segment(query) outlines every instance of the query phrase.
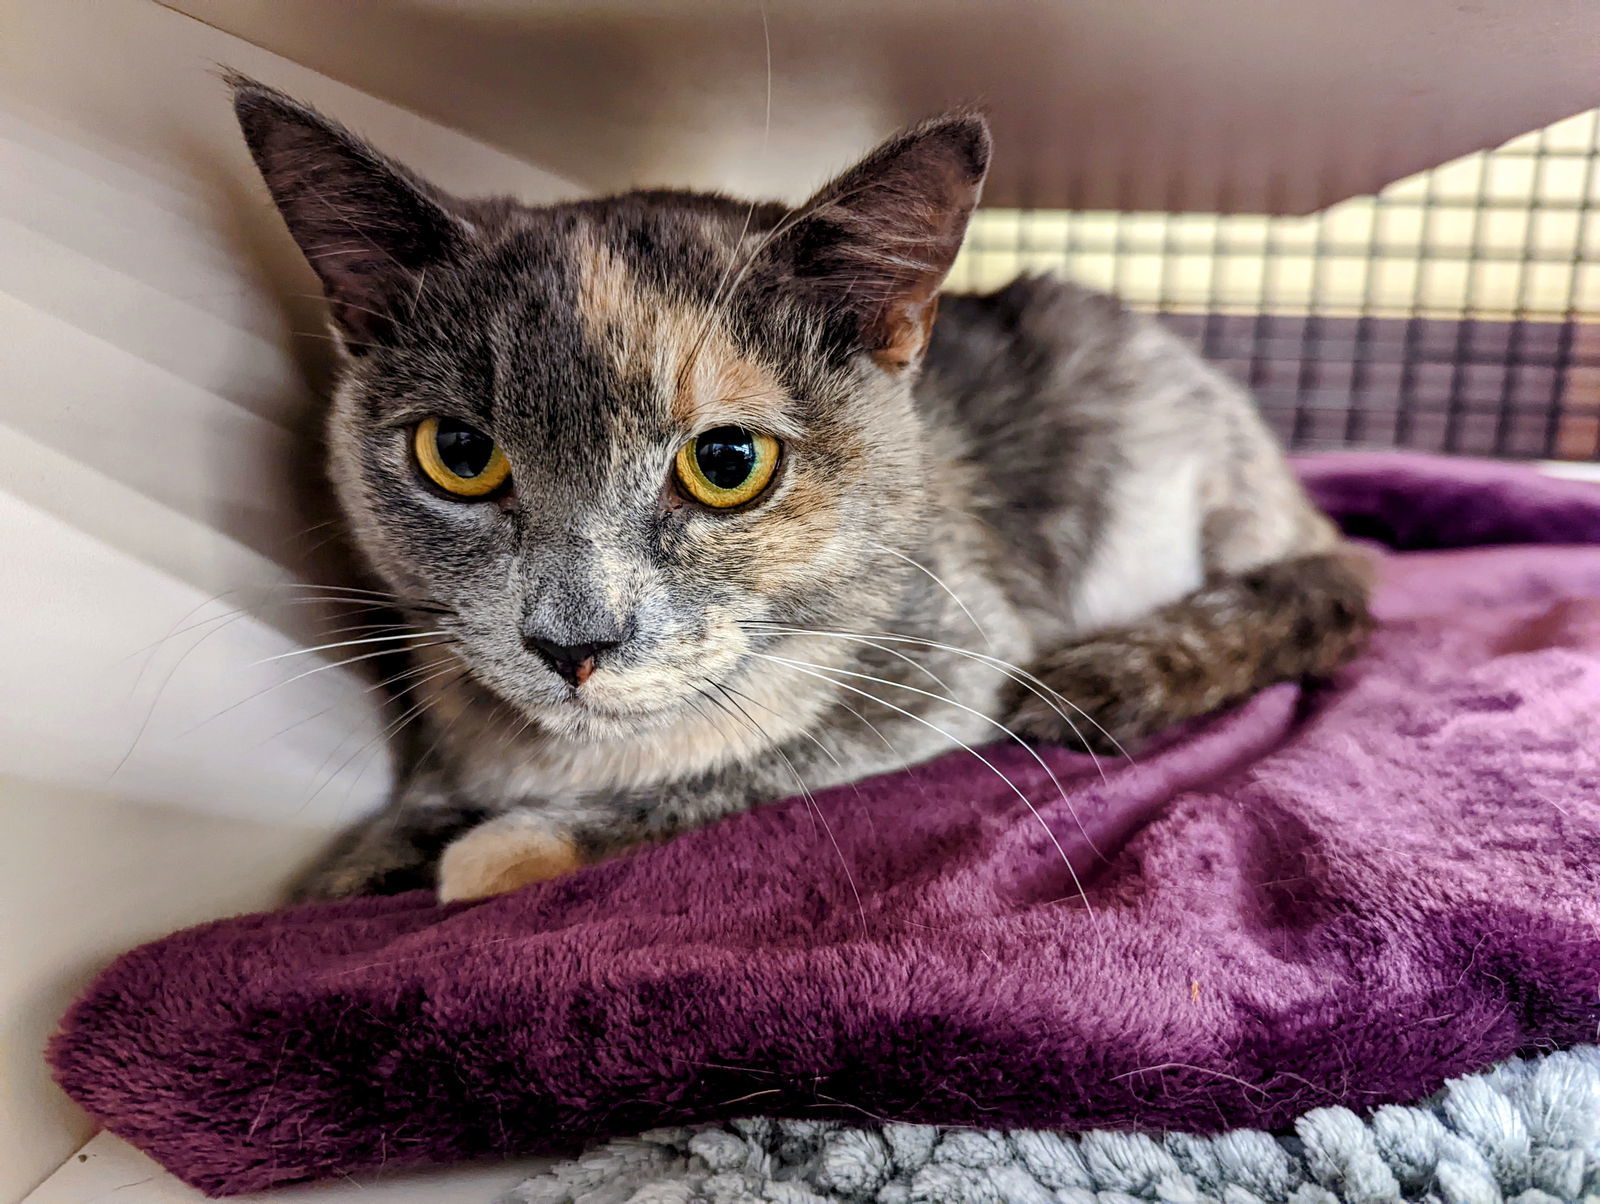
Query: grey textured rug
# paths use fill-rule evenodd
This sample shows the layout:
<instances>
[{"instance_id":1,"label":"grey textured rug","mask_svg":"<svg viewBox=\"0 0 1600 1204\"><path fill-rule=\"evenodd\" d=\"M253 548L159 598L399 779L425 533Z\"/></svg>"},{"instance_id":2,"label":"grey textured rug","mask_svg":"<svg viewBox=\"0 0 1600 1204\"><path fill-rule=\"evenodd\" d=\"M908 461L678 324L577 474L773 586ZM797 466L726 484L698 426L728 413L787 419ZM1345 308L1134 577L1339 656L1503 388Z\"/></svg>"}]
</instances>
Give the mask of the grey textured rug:
<instances>
[{"instance_id":1,"label":"grey textured rug","mask_svg":"<svg viewBox=\"0 0 1600 1204\"><path fill-rule=\"evenodd\" d=\"M1457 1079L1423 1105L1383 1107L1365 1119L1342 1107L1310 1111L1284 1136L1241 1129L1212 1138L1098 1132L1076 1137L1024 1131L989 1132L900 1125L861 1127L815 1122L756 1119L690 1129L666 1129L603 1145L512 1191L501 1204L1138 1204L1384 1204L1401 1201L1453 1204L1600 1204L1600 1048L1592 1046L1504 1063L1489 1072Z\"/></svg>"}]
</instances>

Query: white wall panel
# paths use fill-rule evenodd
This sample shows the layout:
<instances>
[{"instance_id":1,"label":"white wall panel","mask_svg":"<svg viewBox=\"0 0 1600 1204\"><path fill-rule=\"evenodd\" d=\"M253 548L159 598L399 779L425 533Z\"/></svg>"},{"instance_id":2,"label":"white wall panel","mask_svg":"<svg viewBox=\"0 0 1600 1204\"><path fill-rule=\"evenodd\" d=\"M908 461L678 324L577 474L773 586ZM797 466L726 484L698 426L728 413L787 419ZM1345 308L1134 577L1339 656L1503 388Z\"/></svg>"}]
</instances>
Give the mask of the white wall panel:
<instances>
[{"instance_id":1,"label":"white wall panel","mask_svg":"<svg viewBox=\"0 0 1600 1204\"><path fill-rule=\"evenodd\" d=\"M316 640L317 608L287 604L295 582L339 580L337 562L311 549L327 538L329 509L314 438L330 359L314 283L254 177L215 69L233 65L319 104L461 192L517 192L533 200L573 194L573 186L503 154L146 0L99 3L11 0L0 20L0 1051L0 1200L16 1200L82 1142L89 1125L50 1084L38 1051L72 994L114 953L184 924L271 903L284 877L336 825L382 798L389 765L368 678L296 651Z\"/></svg>"}]
</instances>

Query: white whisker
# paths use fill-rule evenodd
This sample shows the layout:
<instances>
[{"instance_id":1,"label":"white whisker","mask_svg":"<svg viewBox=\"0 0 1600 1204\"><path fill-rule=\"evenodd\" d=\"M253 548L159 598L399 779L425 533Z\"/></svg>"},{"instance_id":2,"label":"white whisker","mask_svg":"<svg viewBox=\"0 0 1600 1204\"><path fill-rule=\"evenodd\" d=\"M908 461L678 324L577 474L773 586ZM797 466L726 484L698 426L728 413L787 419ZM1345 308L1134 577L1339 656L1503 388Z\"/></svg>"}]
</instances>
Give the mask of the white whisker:
<instances>
[{"instance_id":1,"label":"white whisker","mask_svg":"<svg viewBox=\"0 0 1600 1204\"><path fill-rule=\"evenodd\" d=\"M407 608L443 613L447 610L428 600L405 601L395 594L352 587L300 582L276 582L234 588L214 595L191 608L177 622L182 623L204 608L233 596L250 593L265 593L275 590L307 590L301 597L266 603L268 605L287 605L338 604L373 609L384 607ZM204 619L183 627L175 627L165 636L128 654L126 660L158 648L166 641L191 630L225 619L240 617L254 612L244 608L231 608L223 614Z\"/></svg>"},{"instance_id":2,"label":"white whisker","mask_svg":"<svg viewBox=\"0 0 1600 1204\"><path fill-rule=\"evenodd\" d=\"M863 936L867 935L868 927L863 901L848 862L825 814L793 762L762 728L746 715L745 719L763 739L768 741L772 751L780 757L789 770L801 792L824 829L832 846L856 903ZM716 698L697 689L697 693L714 705L721 706Z\"/></svg>"},{"instance_id":3,"label":"white whisker","mask_svg":"<svg viewBox=\"0 0 1600 1204\"><path fill-rule=\"evenodd\" d=\"M268 657L253 663L251 667L257 666L288 658L340 648L384 642L391 642L408 639L418 639L451 634L443 629L429 631L387 635L330 643L298 649Z\"/></svg>"},{"instance_id":4,"label":"white whisker","mask_svg":"<svg viewBox=\"0 0 1600 1204\"><path fill-rule=\"evenodd\" d=\"M1019 798L1030 811L1049 837L1084 902L1086 910L1093 920L1095 914L1079 876L1054 831L1025 793L1002 771L974 748L937 725L876 695L833 678L804 663L757 653L758 657L780 663L807 675L860 695L929 728L963 749L978 760L1003 781ZM884 684L895 685L899 683L888 682Z\"/></svg>"},{"instance_id":5,"label":"white whisker","mask_svg":"<svg viewBox=\"0 0 1600 1204\"><path fill-rule=\"evenodd\" d=\"M317 666L266 687L226 707L180 734L186 737L226 714L272 691L307 677L332 669L344 667L381 656L393 655L398 651L413 653L428 648L446 645L451 640L439 640L432 643L401 649L385 648Z\"/></svg>"},{"instance_id":6,"label":"white whisker","mask_svg":"<svg viewBox=\"0 0 1600 1204\"><path fill-rule=\"evenodd\" d=\"M363 688L361 694L368 694L387 687L393 687L439 666L429 662L400 671L383 678ZM333 710L339 704L331 704L316 712L291 723L259 741L254 747L263 747L305 723L313 721ZM412 682L404 688L409 689L422 683Z\"/></svg>"},{"instance_id":7,"label":"white whisker","mask_svg":"<svg viewBox=\"0 0 1600 1204\"><path fill-rule=\"evenodd\" d=\"M838 707L852 716L883 743L894 762L904 769L910 768L904 756L879 728L857 710L841 700L833 699L830 704ZM764 709L782 718L792 718L750 696L725 685L713 682L717 689L725 693L731 692ZM842 772L846 773L842 762L819 739L807 732L803 732ZM920 776L912 774L912 779L925 802L931 802ZM859 800L863 802L859 782L855 777L847 777L846 781Z\"/></svg>"},{"instance_id":8,"label":"white whisker","mask_svg":"<svg viewBox=\"0 0 1600 1204\"><path fill-rule=\"evenodd\" d=\"M130 654L125 660L145 653L149 654L139 669L129 692L130 704L137 695L155 659L157 651L169 641L190 631L209 626L211 630L202 635L181 654L162 678L129 744L109 774L114 777L126 764L138 747L154 718L155 713L171 682L189 658L214 636L242 618L250 617L253 612L243 609L236 609L178 628L176 624L165 636L151 644ZM242 587L217 594L192 608L179 619L178 624L204 608L225 598L245 592L246 588L273 588L286 587L327 589L336 587L302 586L298 583L277 583L272 586ZM294 604L294 599L285 604Z\"/></svg>"},{"instance_id":9,"label":"white whisker","mask_svg":"<svg viewBox=\"0 0 1600 1204\"><path fill-rule=\"evenodd\" d=\"M381 591L360 587L319 583L297 582L290 581L267 583L255 588L268 589L310 589L347 594L361 595L365 597L398 600L399 596L390 591Z\"/></svg>"},{"instance_id":10,"label":"white whisker","mask_svg":"<svg viewBox=\"0 0 1600 1204\"><path fill-rule=\"evenodd\" d=\"M786 663L814 668L911 692L957 708L978 718L994 727L1024 750L1044 771L1055 788L1063 804L1072 816L1086 842L1099 856L1099 851L1086 831L1062 785L1046 761L1029 743L995 719L972 707L946 695L941 696L914 686L850 670L832 668L796 661L787 661Z\"/></svg>"},{"instance_id":11,"label":"white whisker","mask_svg":"<svg viewBox=\"0 0 1600 1204\"><path fill-rule=\"evenodd\" d=\"M793 721L793 717L779 712L772 707L749 695L713 680L710 684L721 693L743 714L749 719L748 712L733 699L742 699L769 712L778 718ZM809 731L802 730L798 733L810 740L837 767L843 770L842 762L822 741ZM769 738L763 729L758 728L764 737Z\"/></svg>"},{"instance_id":12,"label":"white whisker","mask_svg":"<svg viewBox=\"0 0 1600 1204\"><path fill-rule=\"evenodd\" d=\"M427 709L434 699L425 697L406 710L353 752L330 774L317 786L300 806L308 806L325 789L343 773L357 757L383 740L391 739L406 725ZM436 671L413 685L420 685L456 670L456 666L447 664L443 666L432 666ZM314 772L319 774L337 752L337 745Z\"/></svg>"},{"instance_id":13,"label":"white whisker","mask_svg":"<svg viewBox=\"0 0 1600 1204\"><path fill-rule=\"evenodd\" d=\"M214 625L227 626L240 619L250 617L262 618L262 612L269 608L297 606L333 606L346 607L356 610L391 610L403 608L400 603L358 601L337 596L329 597L306 596L278 600L262 604L256 608L233 608L207 618L198 620L170 631L163 637L129 653L123 658L123 662L156 650L168 642L190 632ZM151 658L147 658L130 689L130 698L136 694L149 667ZM212 598L186 612L185 619L213 602L240 591L235 590ZM335 629L327 634L336 634L343 629Z\"/></svg>"},{"instance_id":14,"label":"white whisker","mask_svg":"<svg viewBox=\"0 0 1600 1204\"><path fill-rule=\"evenodd\" d=\"M970 610L954 591L939 577L924 565L908 556L884 545L872 543L871 546L898 558L926 575L954 601L990 647L995 648L994 642Z\"/></svg>"},{"instance_id":15,"label":"white whisker","mask_svg":"<svg viewBox=\"0 0 1600 1204\"><path fill-rule=\"evenodd\" d=\"M928 677L944 690L949 691L953 688L943 679L926 666L906 655L884 645L864 638L857 638L856 641L901 661ZM822 636L838 636L835 632L795 628L784 628L786 632L797 634L808 634Z\"/></svg>"},{"instance_id":16,"label":"white whisker","mask_svg":"<svg viewBox=\"0 0 1600 1204\"><path fill-rule=\"evenodd\" d=\"M1059 701L1077 712L1081 718L1100 733L1125 760L1135 760L1110 732L1079 705L1062 695L1037 676L1008 661L942 642L894 633L872 632L873 639L933 648L989 664L999 669L1017 683L1025 686L1059 716L1082 744L1083 740L1077 725L1051 699ZM861 633L781 626L765 623L768 628L791 634L845 638L867 642ZM1105 775L1098 756L1085 744L1085 749L1092 758L1103 779Z\"/></svg>"},{"instance_id":17,"label":"white whisker","mask_svg":"<svg viewBox=\"0 0 1600 1204\"><path fill-rule=\"evenodd\" d=\"M359 631L380 632L408 631L413 629L412 624L401 622L382 622L362 621L329 628L321 633L325 635L336 635Z\"/></svg>"}]
</instances>

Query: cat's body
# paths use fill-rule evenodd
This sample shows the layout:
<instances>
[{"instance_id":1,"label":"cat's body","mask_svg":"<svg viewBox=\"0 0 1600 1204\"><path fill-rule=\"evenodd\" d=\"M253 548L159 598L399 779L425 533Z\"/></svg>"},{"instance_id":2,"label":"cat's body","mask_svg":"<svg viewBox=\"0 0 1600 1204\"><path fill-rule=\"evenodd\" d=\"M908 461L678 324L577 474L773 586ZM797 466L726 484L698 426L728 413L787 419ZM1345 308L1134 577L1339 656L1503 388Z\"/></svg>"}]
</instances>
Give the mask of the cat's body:
<instances>
[{"instance_id":1,"label":"cat's body","mask_svg":"<svg viewBox=\"0 0 1600 1204\"><path fill-rule=\"evenodd\" d=\"M1356 650L1367 625L1362 571L1299 490L1247 396L1158 326L1106 297L1048 279L1024 279L992 296L949 296L929 338L938 286L955 253L988 153L976 118L950 117L891 142L800 210L653 192L541 210L445 199L292 102L246 82L237 84L241 119L268 183L325 284L352 357L333 418L335 479L363 550L419 624L415 659L421 752L389 809L352 833L308 879L305 894L403 890L438 880L447 899L495 893L770 800L883 772L1016 733L1110 748L1239 699L1273 681L1329 672ZM493 434L514 482L486 500L438 499L417 484L405 434L436 411ZM757 431L781 452L761 493L725 507L687 494L673 451L704 431Z\"/></svg>"}]
</instances>

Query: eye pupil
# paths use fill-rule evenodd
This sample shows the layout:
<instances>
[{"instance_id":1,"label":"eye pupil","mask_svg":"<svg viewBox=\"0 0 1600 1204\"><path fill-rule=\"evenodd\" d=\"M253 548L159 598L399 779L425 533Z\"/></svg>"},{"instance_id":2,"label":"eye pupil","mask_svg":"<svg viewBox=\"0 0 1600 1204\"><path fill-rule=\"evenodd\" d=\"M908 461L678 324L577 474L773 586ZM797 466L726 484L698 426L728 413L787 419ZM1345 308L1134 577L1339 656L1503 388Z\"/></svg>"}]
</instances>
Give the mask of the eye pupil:
<instances>
[{"instance_id":1,"label":"eye pupil","mask_svg":"<svg viewBox=\"0 0 1600 1204\"><path fill-rule=\"evenodd\" d=\"M431 483L450 496L467 500L488 500L510 479L510 462L491 436L463 422L443 417L428 417L417 424L412 437L413 454L418 468Z\"/></svg>"},{"instance_id":2,"label":"eye pupil","mask_svg":"<svg viewBox=\"0 0 1600 1204\"><path fill-rule=\"evenodd\" d=\"M772 436L730 425L713 428L681 444L674 459L674 476L680 494L713 509L726 510L742 506L758 497L772 480L778 465L781 449L779 442Z\"/></svg>"},{"instance_id":3,"label":"eye pupil","mask_svg":"<svg viewBox=\"0 0 1600 1204\"><path fill-rule=\"evenodd\" d=\"M695 442L695 460L700 471L710 483L721 489L735 489L747 481L755 470L760 457L754 436L747 430L732 425L715 428L700 435Z\"/></svg>"},{"instance_id":4,"label":"eye pupil","mask_svg":"<svg viewBox=\"0 0 1600 1204\"><path fill-rule=\"evenodd\" d=\"M489 465L494 451L494 442L489 436L463 423L450 419L439 419L434 441L440 462L452 473L461 478L470 480L481 475Z\"/></svg>"}]
</instances>

